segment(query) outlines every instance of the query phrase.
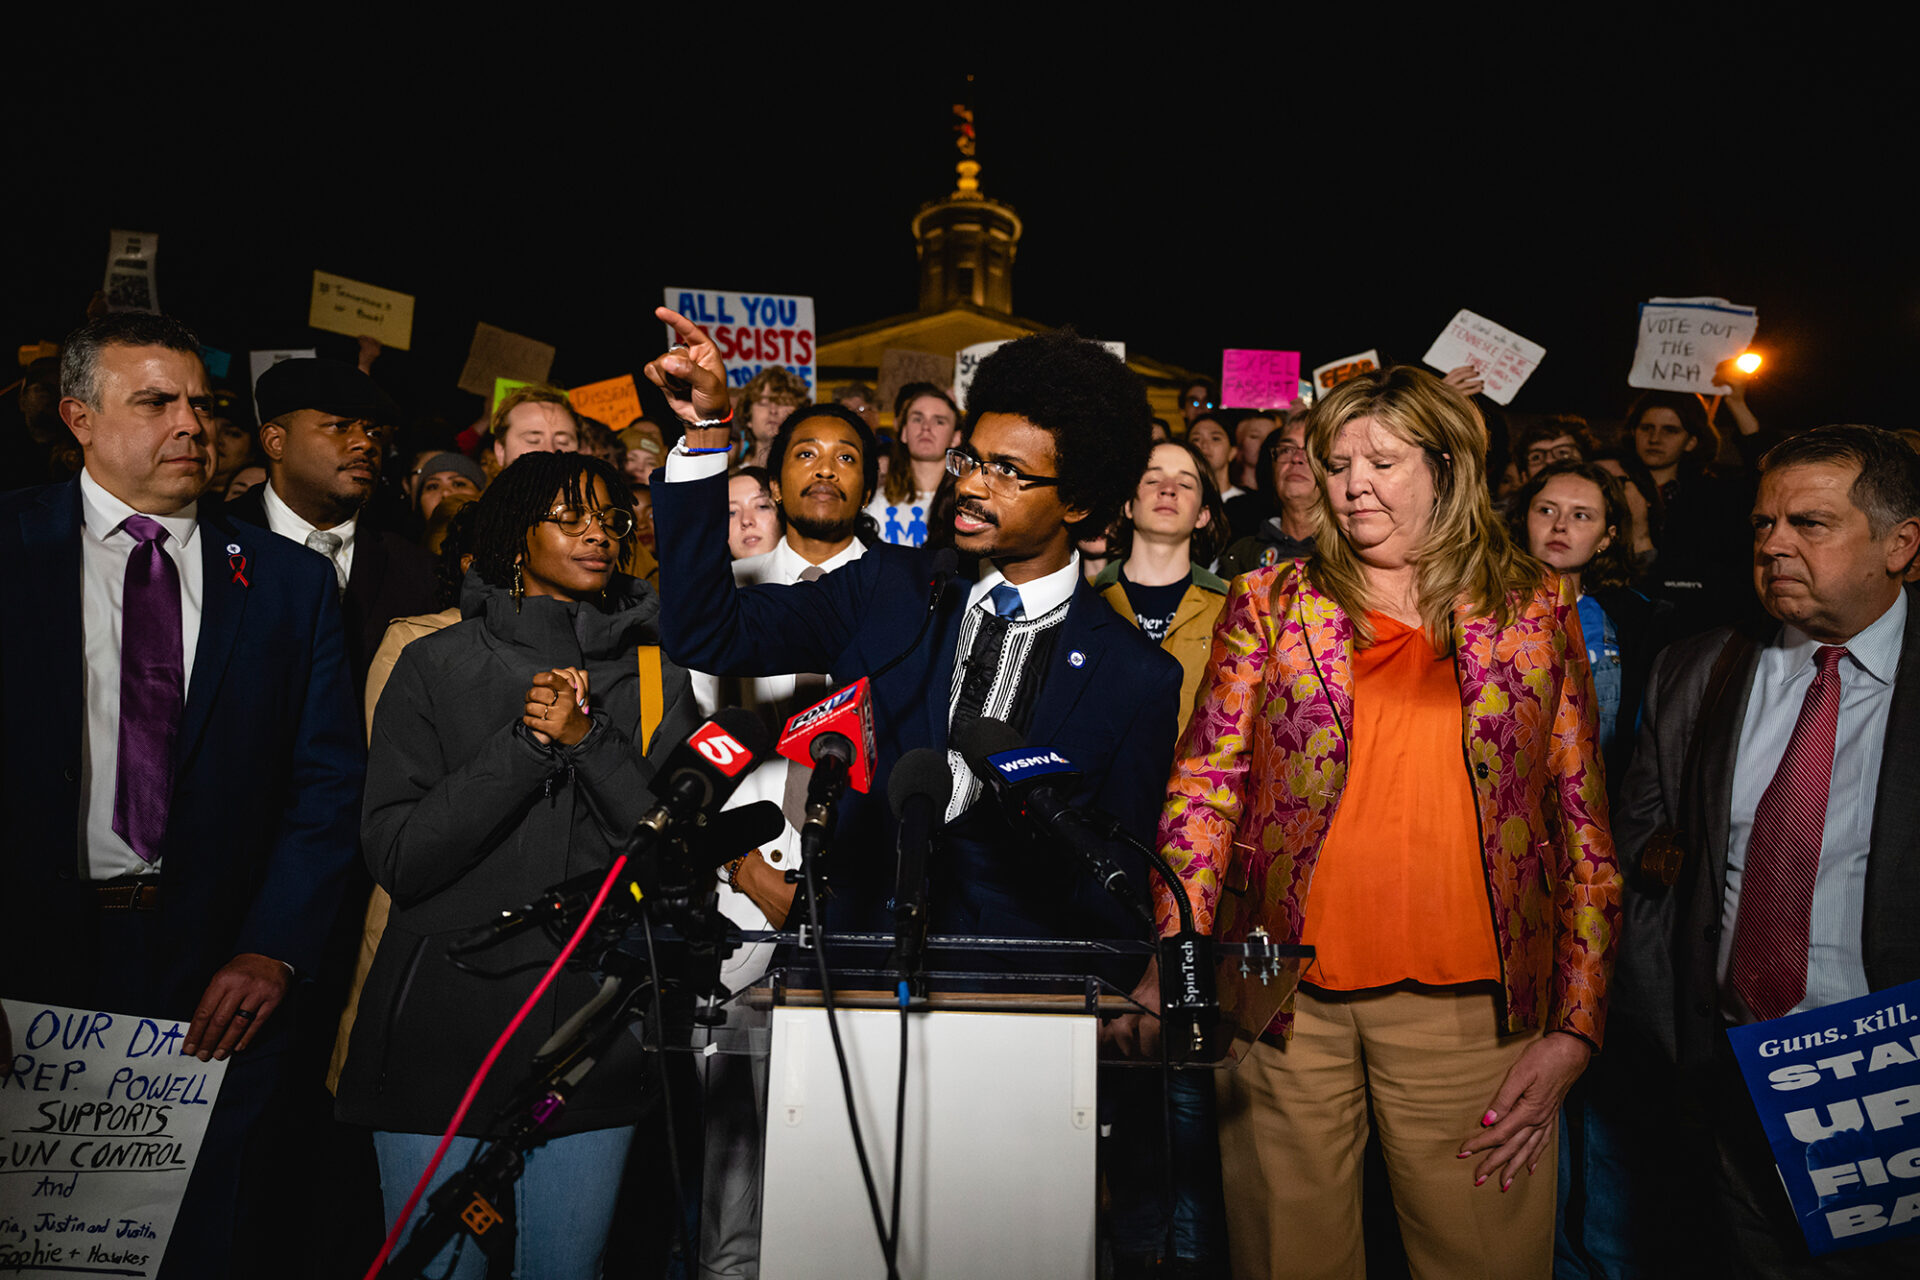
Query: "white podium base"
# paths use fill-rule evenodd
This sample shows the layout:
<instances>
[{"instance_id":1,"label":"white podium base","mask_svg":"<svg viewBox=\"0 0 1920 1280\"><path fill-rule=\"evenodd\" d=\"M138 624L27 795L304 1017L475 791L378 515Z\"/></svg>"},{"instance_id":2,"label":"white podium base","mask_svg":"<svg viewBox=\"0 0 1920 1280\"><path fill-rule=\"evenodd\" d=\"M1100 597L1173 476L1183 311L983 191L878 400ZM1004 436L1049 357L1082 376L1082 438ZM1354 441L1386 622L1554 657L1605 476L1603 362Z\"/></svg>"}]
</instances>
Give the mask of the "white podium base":
<instances>
[{"instance_id":1,"label":"white podium base","mask_svg":"<svg viewBox=\"0 0 1920 1280\"><path fill-rule=\"evenodd\" d=\"M898 1271L904 1279L1068 1280L1095 1275L1097 1033L1093 1016L957 1012L911 1013ZM833 1280L886 1274L850 1133L833 1045L823 1009L780 1007L773 1011L760 1269L763 1280ZM900 1014L896 1011L844 1010L836 1015L847 1052L861 1130L884 1213L889 1211L893 1173Z\"/></svg>"}]
</instances>

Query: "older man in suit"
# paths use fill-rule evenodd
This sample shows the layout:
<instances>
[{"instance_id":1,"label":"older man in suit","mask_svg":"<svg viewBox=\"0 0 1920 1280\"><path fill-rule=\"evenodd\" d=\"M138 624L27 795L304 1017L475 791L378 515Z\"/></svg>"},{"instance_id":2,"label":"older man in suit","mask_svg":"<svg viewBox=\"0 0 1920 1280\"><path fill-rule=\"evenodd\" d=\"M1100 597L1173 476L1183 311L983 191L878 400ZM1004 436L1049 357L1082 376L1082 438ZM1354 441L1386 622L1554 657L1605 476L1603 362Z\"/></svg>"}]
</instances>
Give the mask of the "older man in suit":
<instances>
[{"instance_id":1,"label":"older man in suit","mask_svg":"<svg viewBox=\"0 0 1920 1280\"><path fill-rule=\"evenodd\" d=\"M162 1275L225 1276L229 1251L248 1223L236 1209L244 1170L266 1155L250 1129L271 1094L287 1038L283 1006L318 966L323 936L354 853L364 755L347 672L335 580L323 558L197 507L213 466L207 414L212 404L195 337L175 320L116 314L70 335L63 354L61 415L83 449L85 470L73 481L0 498L0 556L18 575L0 617L0 718L5 719L0 894L11 910L0 940L0 989L14 997L190 1021L183 1048L204 1058L233 1058L175 1228Z\"/></svg>"},{"instance_id":2,"label":"older man in suit","mask_svg":"<svg viewBox=\"0 0 1920 1280\"><path fill-rule=\"evenodd\" d=\"M1623 861L1636 870L1621 964L1622 1016L1639 1020L1674 1056L1712 1145L1717 1205L1730 1253L1742 1275L1912 1275L1920 1265L1920 1245L1909 1241L1809 1259L1724 1036L1724 1028L1824 1006L1920 977L1920 789L1913 784L1912 752L1920 746L1920 615L1902 584L1920 546L1920 459L1890 431L1834 425L1792 437L1766 454L1752 519L1756 590L1777 626L1752 634L1722 629L1678 643L1657 658L1648 686L1639 745L1613 822Z\"/></svg>"}]
</instances>

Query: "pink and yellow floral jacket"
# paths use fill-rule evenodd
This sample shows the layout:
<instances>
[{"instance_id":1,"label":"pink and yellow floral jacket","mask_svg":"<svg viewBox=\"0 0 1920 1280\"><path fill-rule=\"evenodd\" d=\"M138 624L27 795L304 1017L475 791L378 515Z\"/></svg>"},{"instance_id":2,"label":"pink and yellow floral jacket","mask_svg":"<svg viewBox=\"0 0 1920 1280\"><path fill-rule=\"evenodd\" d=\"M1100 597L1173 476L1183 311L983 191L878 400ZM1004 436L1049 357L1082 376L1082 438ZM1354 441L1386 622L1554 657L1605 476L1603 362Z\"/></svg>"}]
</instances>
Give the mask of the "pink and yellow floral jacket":
<instances>
[{"instance_id":1,"label":"pink and yellow floral jacket","mask_svg":"<svg viewBox=\"0 0 1920 1280\"><path fill-rule=\"evenodd\" d=\"M1570 583L1550 576L1525 602L1512 626L1456 614L1456 668L1462 696L1464 748L1477 800L1486 880L1500 956L1507 1032L1542 1027L1573 1032L1599 1046L1620 915L1621 880L1614 856L1597 734L1595 696ZM1311 585L1303 562L1286 562L1236 578L1215 628L1209 668L1178 750L1159 830L1160 847L1185 886L1200 930L1235 943L1260 924L1275 942L1299 943L1312 874L1345 785L1348 745L1331 711L1348 727L1353 721L1353 624L1334 602ZM1174 930L1175 902L1164 886L1156 886L1162 932ZM1290 993L1268 1030L1290 1033L1293 1003Z\"/></svg>"}]
</instances>

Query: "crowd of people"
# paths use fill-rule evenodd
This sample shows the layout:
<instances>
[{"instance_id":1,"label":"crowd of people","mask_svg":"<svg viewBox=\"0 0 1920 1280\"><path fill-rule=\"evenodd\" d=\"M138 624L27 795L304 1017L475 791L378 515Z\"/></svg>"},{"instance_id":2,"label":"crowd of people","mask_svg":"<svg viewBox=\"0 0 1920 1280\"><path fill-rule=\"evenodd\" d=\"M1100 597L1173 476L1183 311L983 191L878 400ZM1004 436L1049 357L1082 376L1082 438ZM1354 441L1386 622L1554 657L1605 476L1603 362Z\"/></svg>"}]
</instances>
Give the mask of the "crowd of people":
<instances>
[{"instance_id":1,"label":"crowd of people","mask_svg":"<svg viewBox=\"0 0 1920 1280\"><path fill-rule=\"evenodd\" d=\"M539 985L555 943L530 930L470 964L448 946L498 911L612 863L648 806L659 762L716 710L744 707L775 729L833 688L870 678L877 780L842 804L829 896L797 889L810 769L773 759L731 801L778 805L785 827L700 886L720 914L759 939L813 909L830 932L894 928L890 770L917 750L939 753L952 775L926 895L936 935L1147 940L1135 916L984 789L960 746L993 721L1074 761L1076 796L1166 855L1175 885L1114 849L1170 935L1182 904L1224 944L1263 935L1313 950L1280 1001L1248 1025L1233 1069L1102 1072L1102 1250L1112 1276L1365 1276L1388 1245L1420 1276L1892 1275L1920 1268L1911 1239L1810 1258L1723 1031L1920 979L1915 795L1901 757L1920 676L1920 620L1907 601L1920 543L1920 459L1910 436L1861 425L1763 428L1731 363L1715 397L1643 392L1612 423L1500 410L1471 369L1367 371L1305 402L1226 411L1212 382L1189 382L1169 423L1120 359L1065 329L1006 344L981 364L963 403L938 385L813 387L777 366L736 387L704 330L663 307L676 342L645 366L669 413L602 424L547 384L519 385L469 427L413 422L373 375L380 353L284 360L245 386L211 380L194 333L164 315L100 314L25 369L0 464L0 551L29 579L0 628L8 832L0 881L17 911L0 974L6 996L182 1020L186 1052L231 1064L165 1259L166 1276L242 1275L294 1196L336 1225L295 1268L359 1275L415 1190L489 1045ZM621 1039L531 1150L515 1191L520 1276L758 1275L767 1078L750 1054L650 1055ZM436 1182L464 1166L545 1041L594 994L590 975L570 968L546 989L473 1100ZM1145 949L1104 977L1139 1006L1101 1033L1112 1058L1158 1056L1159 970ZM618 1231L624 1183L675 1150L686 1199L639 1248ZM757 940L724 957L725 989L749 989L780 956ZM449 1244L435 1267L480 1277L487 1262L470 1242ZM956 553L961 581L928 603L928 580ZM742 1031L737 1005L709 1041Z\"/></svg>"}]
</instances>

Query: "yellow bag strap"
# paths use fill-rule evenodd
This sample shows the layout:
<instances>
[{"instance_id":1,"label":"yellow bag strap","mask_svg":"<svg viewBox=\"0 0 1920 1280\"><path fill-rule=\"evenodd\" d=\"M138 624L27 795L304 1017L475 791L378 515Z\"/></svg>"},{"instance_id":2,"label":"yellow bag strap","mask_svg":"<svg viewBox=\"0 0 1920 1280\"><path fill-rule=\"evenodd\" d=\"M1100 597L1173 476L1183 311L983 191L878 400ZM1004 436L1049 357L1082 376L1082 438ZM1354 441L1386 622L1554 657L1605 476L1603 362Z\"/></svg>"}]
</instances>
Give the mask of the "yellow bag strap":
<instances>
[{"instance_id":1,"label":"yellow bag strap","mask_svg":"<svg viewBox=\"0 0 1920 1280\"><path fill-rule=\"evenodd\" d=\"M662 721L664 709L664 686L661 648L656 645L644 645L638 647L638 670L640 686L641 748L644 753Z\"/></svg>"}]
</instances>

